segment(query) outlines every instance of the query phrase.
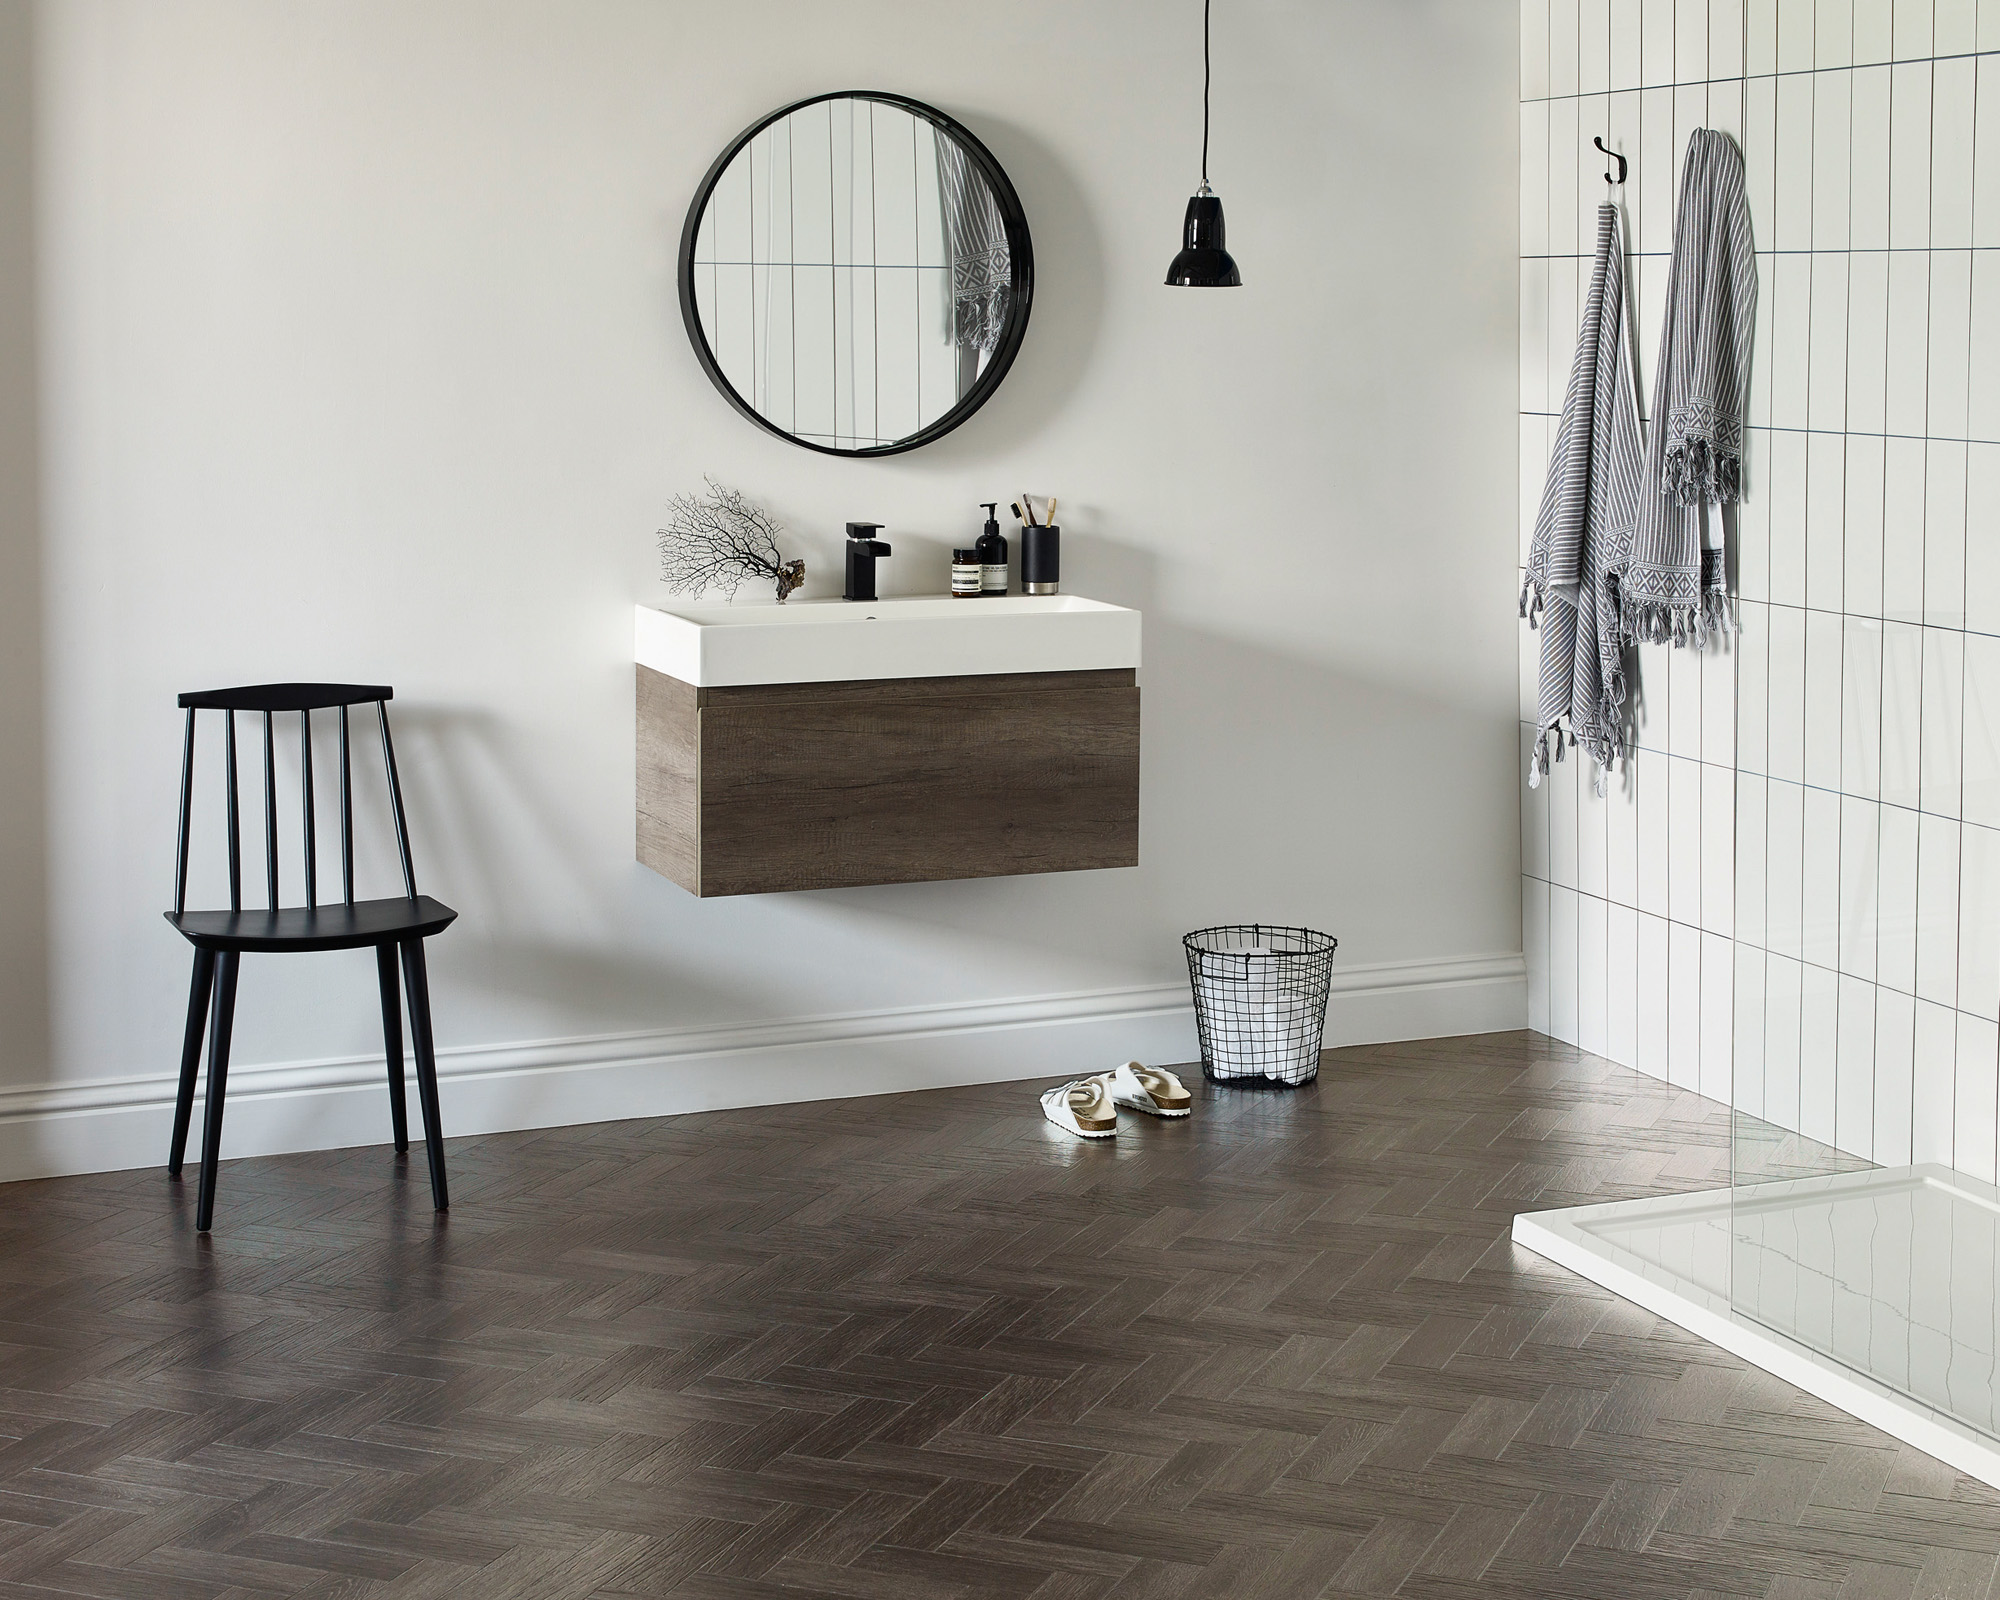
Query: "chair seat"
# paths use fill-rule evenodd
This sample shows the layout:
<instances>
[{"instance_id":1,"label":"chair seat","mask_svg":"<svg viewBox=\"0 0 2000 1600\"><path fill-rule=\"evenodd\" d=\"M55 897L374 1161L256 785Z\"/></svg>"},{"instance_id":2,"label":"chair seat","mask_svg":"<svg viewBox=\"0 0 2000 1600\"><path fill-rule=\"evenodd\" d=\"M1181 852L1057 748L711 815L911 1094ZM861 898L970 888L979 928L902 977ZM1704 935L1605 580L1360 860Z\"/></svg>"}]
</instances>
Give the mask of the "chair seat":
<instances>
[{"instance_id":1,"label":"chair seat","mask_svg":"<svg viewBox=\"0 0 2000 1600\"><path fill-rule=\"evenodd\" d=\"M268 910L168 912L165 918L196 947L213 951L254 952L320 951L373 946L414 938L428 938L454 922L457 912L427 895Z\"/></svg>"}]
</instances>

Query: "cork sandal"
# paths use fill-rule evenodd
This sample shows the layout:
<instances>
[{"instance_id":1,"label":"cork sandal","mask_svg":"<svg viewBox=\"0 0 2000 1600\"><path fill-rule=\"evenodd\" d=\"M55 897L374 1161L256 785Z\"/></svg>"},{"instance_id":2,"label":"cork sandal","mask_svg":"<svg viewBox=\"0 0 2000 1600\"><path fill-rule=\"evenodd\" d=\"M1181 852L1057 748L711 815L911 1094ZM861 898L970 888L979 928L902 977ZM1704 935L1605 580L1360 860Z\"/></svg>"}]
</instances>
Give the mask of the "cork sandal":
<instances>
[{"instance_id":1,"label":"cork sandal","mask_svg":"<svg viewBox=\"0 0 2000 1600\"><path fill-rule=\"evenodd\" d=\"M1070 1082L1044 1092L1040 1099L1045 1118L1058 1126L1083 1138L1105 1138L1115 1136L1117 1119L1107 1074L1099 1074Z\"/></svg>"},{"instance_id":2,"label":"cork sandal","mask_svg":"<svg viewBox=\"0 0 2000 1600\"><path fill-rule=\"evenodd\" d=\"M1192 1097L1178 1078L1172 1073L1163 1069L1150 1068L1135 1061L1123 1064L1112 1073L1104 1075L1108 1080L1112 1099L1116 1105L1164 1118L1188 1117L1191 1113Z\"/></svg>"}]
</instances>

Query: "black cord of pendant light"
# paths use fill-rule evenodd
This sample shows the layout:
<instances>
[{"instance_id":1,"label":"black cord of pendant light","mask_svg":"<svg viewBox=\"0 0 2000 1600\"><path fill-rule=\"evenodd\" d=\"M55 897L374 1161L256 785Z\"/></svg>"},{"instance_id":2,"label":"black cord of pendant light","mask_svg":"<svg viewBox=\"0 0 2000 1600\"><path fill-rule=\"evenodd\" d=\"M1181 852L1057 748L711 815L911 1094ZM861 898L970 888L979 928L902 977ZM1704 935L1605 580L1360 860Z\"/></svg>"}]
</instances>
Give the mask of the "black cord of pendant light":
<instances>
[{"instance_id":1,"label":"black cord of pendant light","mask_svg":"<svg viewBox=\"0 0 2000 1600\"><path fill-rule=\"evenodd\" d=\"M1201 166L1202 183L1205 189L1208 183L1207 162L1209 140L1210 64L1210 10L1211 0L1204 0L1204 81L1203 104L1203 132Z\"/></svg>"}]
</instances>

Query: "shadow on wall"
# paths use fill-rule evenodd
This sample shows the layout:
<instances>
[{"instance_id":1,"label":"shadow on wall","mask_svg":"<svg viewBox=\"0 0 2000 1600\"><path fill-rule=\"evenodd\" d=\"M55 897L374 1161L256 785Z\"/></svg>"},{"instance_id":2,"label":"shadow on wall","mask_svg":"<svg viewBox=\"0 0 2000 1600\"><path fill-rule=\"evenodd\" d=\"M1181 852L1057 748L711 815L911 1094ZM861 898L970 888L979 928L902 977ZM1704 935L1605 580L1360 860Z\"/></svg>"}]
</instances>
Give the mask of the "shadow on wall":
<instances>
[{"instance_id":1,"label":"shadow on wall","mask_svg":"<svg viewBox=\"0 0 2000 1600\"><path fill-rule=\"evenodd\" d=\"M48 1077L50 1058L47 928L45 756L43 712L42 610L34 164L33 6L30 0L0 0L0 753L0 975L0 1083L37 1083Z\"/></svg>"}]
</instances>

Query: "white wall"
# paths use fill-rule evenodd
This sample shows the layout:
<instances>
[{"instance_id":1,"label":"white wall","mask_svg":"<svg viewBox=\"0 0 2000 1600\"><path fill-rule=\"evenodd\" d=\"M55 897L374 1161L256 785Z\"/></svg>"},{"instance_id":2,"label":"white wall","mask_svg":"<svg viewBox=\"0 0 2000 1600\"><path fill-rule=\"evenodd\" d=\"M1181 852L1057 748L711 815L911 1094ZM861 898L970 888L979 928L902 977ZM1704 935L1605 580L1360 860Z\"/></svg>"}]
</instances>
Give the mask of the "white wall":
<instances>
[{"instance_id":1,"label":"white wall","mask_svg":"<svg viewBox=\"0 0 2000 1600\"><path fill-rule=\"evenodd\" d=\"M1607 126L1635 159L1645 356L1657 341L1674 165L1693 120L1741 132L1760 271L1759 319L1740 538L1741 637L1732 656L1644 661L1648 728L1632 794L1595 806L1569 777L1525 810L1525 897L1535 1025L1732 1101L1743 1113L1886 1165L1937 1160L1992 1181L2000 1136L2000 336L2000 7L1955 0L1680 0L1524 0L1524 202L1547 186L1548 307L1524 297L1523 467L1545 438L1575 335L1569 212L1601 191L1590 134Z\"/></svg>"},{"instance_id":2,"label":"white wall","mask_svg":"<svg viewBox=\"0 0 2000 1600\"><path fill-rule=\"evenodd\" d=\"M39 303L0 257L7 314L37 329L38 403L7 422L40 453L38 493L9 495L9 564L39 584L6 685L39 705L38 793L6 795L8 950L48 962L46 1046L31 988L9 1003L14 1169L126 1159L32 1119L57 1108L133 1108L147 1160L184 1005L186 953L157 916L169 895L180 688L294 676L392 681L421 883L464 913L432 953L440 1041L458 1048L632 1033L615 1093L539 1101L519 1079L600 1047L465 1055L453 1128L1067 1068L1123 1046L1185 1042L1179 933L1221 919L1302 920L1336 932L1354 976L1331 1033L1434 1032L1520 1020L1518 887L1507 543L1514 479L1514 10L1485 1L1264 0L1217 15L1213 170L1247 286L1225 295L1162 288L1199 152L1199 9L1113 4L498 3L494 0L44 0L7 0L9 76L32 38L34 117L0 114L16 169L30 140ZM1067 586L1146 610L1143 866L1132 871L699 902L633 862L630 601L654 594L652 537L667 497L709 472L775 507L827 593L846 518L887 523L893 590L942 590L949 549L977 529L976 503L1030 489L1062 495ZM854 84L918 95L964 119L1006 163L1029 212L1040 270L1033 326L1010 381L976 420L934 448L880 463L830 461L760 435L710 390L681 330L672 272L684 207L707 162L741 127L783 100ZM273 1096L355 1081L376 1041L371 962L364 954L245 963L237 1060L336 1065L266 1075ZM885 1078L768 1024L858 1010L897 1012L882 1028L932 1039ZM233 1149L380 1136L373 1100L363 1124L236 1115ZM898 1009L1110 991L1100 1005L908 1015ZM650 1067L673 1055L701 1058L662 1099Z\"/></svg>"}]
</instances>

